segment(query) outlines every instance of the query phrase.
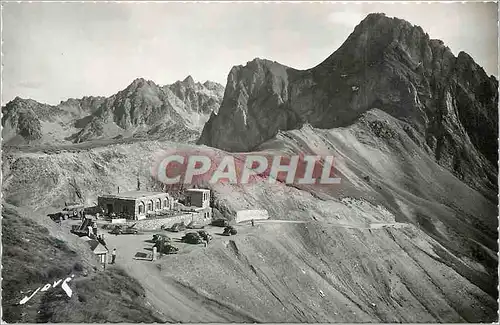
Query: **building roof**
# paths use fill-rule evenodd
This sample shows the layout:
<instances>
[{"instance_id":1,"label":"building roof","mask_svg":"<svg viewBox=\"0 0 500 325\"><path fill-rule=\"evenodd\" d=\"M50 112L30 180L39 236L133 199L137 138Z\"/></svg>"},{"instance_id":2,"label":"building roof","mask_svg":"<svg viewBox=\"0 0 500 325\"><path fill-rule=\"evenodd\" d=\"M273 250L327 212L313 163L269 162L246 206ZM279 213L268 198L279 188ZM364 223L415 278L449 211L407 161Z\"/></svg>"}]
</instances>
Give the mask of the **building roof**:
<instances>
[{"instance_id":1,"label":"building roof","mask_svg":"<svg viewBox=\"0 0 500 325\"><path fill-rule=\"evenodd\" d=\"M108 249L97 240L95 239L90 238L87 236L84 236L80 237L80 239L86 242L90 247L91 251L95 254L103 254L108 252Z\"/></svg>"},{"instance_id":2,"label":"building roof","mask_svg":"<svg viewBox=\"0 0 500 325\"><path fill-rule=\"evenodd\" d=\"M89 245L94 254L101 254L108 253L108 250L100 243L96 240L92 239L86 243L90 244Z\"/></svg>"},{"instance_id":3,"label":"building roof","mask_svg":"<svg viewBox=\"0 0 500 325\"><path fill-rule=\"evenodd\" d=\"M210 191L209 189L187 189L186 192L205 192Z\"/></svg>"},{"instance_id":4,"label":"building roof","mask_svg":"<svg viewBox=\"0 0 500 325\"><path fill-rule=\"evenodd\" d=\"M139 191L128 191L130 192L126 192L114 194L101 195L101 197L109 198L128 199L134 199L145 198L153 196L160 195L169 194L164 192L159 192Z\"/></svg>"}]
</instances>

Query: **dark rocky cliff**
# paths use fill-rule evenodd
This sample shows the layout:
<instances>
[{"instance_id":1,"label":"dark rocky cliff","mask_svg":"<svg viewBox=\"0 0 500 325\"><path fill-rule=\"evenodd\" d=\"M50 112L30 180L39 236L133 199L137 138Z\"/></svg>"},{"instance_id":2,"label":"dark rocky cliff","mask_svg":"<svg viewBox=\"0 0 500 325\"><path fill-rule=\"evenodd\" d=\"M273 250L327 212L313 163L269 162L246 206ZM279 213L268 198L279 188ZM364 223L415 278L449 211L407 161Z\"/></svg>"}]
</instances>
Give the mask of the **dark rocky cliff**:
<instances>
[{"instance_id":1,"label":"dark rocky cliff","mask_svg":"<svg viewBox=\"0 0 500 325\"><path fill-rule=\"evenodd\" d=\"M276 135L279 130L297 129L306 122L317 128L332 128L350 125L365 112L374 108L378 108L409 124L408 133L416 132L425 139L420 145L432 155L441 165L472 186L486 182L493 191L497 189L498 81L492 76L488 76L480 66L466 53L460 52L457 57L439 40L433 40L419 27L397 18L389 18L382 14L369 14L356 28L340 48L324 61L312 69L300 71L266 60L256 59L243 66L233 67L229 74L224 97L218 115L212 114L203 131L198 143L232 151L248 151Z\"/></svg>"}]
</instances>

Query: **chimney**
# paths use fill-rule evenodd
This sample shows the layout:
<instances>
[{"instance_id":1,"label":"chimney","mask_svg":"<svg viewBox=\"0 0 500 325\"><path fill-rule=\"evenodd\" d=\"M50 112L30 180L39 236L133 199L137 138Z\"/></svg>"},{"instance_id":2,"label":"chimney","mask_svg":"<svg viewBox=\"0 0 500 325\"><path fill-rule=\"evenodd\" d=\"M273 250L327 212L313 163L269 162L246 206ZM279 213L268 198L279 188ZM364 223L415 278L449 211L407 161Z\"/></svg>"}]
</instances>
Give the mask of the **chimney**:
<instances>
[{"instance_id":1,"label":"chimney","mask_svg":"<svg viewBox=\"0 0 500 325\"><path fill-rule=\"evenodd\" d=\"M140 180L138 175L137 178L137 191L140 191Z\"/></svg>"}]
</instances>

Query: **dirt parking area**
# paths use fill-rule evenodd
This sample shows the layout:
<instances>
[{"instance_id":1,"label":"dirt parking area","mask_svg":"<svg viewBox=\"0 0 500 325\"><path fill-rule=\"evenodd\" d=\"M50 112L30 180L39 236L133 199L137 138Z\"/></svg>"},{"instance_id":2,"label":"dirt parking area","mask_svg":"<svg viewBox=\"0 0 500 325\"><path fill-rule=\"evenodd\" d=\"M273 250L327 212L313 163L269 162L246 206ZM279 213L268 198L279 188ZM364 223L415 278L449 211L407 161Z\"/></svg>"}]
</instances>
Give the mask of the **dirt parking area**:
<instances>
[{"instance_id":1,"label":"dirt parking area","mask_svg":"<svg viewBox=\"0 0 500 325\"><path fill-rule=\"evenodd\" d=\"M189 254L195 250L201 249L205 249L204 244L192 244L184 243L180 240L186 233L195 232L199 230L203 230L209 233L214 238L210 241L209 246L219 241L230 238L222 235L224 227L206 226L202 229L188 229L178 232L172 232L164 230L150 231L142 231L135 235L133 234L114 235L109 233L106 229L99 229L100 233L105 235L105 240L110 251L117 248L117 253L116 264L130 263L135 260L151 260L152 248L154 244L152 240L154 234L164 234L171 238L171 244L180 249L176 255ZM238 235L243 235L248 232L245 228L249 228L245 225L237 225ZM164 255L162 259L169 258Z\"/></svg>"},{"instance_id":2,"label":"dirt parking area","mask_svg":"<svg viewBox=\"0 0 500 325\"><path fill-rule=\"evenodd\" d=\"M231 238L222 234L224 228L211 226L207 226L203 229L214 237L206 248L203 243L197 245L184 243L179 240L187 233L197 231L189 229L177 233L166 231L155 231L141 232L136 235L110 235L107 230L98 229L103 233L109 250L117 249L116 265L106 264L107 269L118 266L123 268L132 276L139 280L147 292L147 303L163 317L165 322L225 322L230 321L235 322L252 320L247 317L229 310L221 313L215 303L205 299L202 302L197 294L187 292L174 283L162 276L161 265L170 264L169 260L179 262L180 257L187 255L191 258L217 249ZM153 241L152 236L157 233L161 233L170 236L172 245L180 249L176 255L164 255L156 261L151 261ZM236 226L239 233L235 236L242 237L258 230L259 226L253 227L244 224Z\"/></svg>"}]
</instances>

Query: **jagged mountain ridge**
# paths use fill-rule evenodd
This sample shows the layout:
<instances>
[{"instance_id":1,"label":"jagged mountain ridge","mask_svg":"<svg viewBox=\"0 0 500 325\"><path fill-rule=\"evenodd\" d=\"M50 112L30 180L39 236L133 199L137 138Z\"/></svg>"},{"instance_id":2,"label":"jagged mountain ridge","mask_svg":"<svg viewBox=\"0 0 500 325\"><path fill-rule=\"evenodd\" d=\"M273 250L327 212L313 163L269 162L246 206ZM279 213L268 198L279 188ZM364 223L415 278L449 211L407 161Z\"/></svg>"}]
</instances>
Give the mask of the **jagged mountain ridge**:
<instances>
[{"instance_id":1,"label":"jagged mountain ridge","mask_svg":"<svg viewBox=\"0 0 500 325\"><path fill-rule=\"evenodd\" d=\"M34 144L77 143L97 139L104 139L128 137L163 138L179 141L192 141L196 139L202 127L212 111L217 112L224 92L224 86L207 80L204 84L195 81L189 75L185 80L176 82L171 85L159 86L152 81L141 78L136 79L125 89L109 97L84 97L80 99L69 99L56 106L39 103L30 99L16 98L2 107L3 116L2 120L4 141L8 144Z\"/></svg>"},{"instance_id":2,"label":"jagged mountain ridge","mask_svg":"<svg viewBox=\"0 0 500 325\"><path fill-rule=\"evenodd\" d=\"M409 124L408 130L415 139L423 138L418 144L442 166L467 183L483 192L496 192L497 187L498 81L493 76L488 77L482 68L466 53L460 52L457 58L441 40L432 40L421 28L401 19L387 17L383 14L370 14L361 22L338 50L317 66L308 70L297 70L268 60L256 59L243 66L233 66L228 76L225 95L218 114L212 114L197 142L229 151L250 151L263 142L272 138L281 130L297 129L307 122L317 128L328 129L350 125L365 112L371 109L378 108Z\"/></svg>"}]
</instances>

